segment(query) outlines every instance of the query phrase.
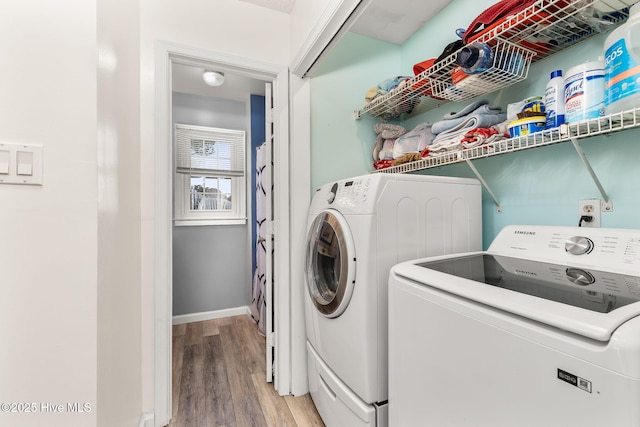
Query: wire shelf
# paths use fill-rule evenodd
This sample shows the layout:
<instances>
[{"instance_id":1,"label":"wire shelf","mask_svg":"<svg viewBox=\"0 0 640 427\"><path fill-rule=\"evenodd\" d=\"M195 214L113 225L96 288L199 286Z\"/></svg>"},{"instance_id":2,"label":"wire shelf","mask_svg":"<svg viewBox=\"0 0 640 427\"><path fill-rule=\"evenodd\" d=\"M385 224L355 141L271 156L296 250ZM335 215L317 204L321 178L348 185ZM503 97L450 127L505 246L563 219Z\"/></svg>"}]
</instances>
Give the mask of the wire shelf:
<instances>
[{"instance_id":1,"label":"wire shelf","mask_svg":"<svg viewBox=\"0 0 640 427\"><path fill-rule=\"evenodd\" d=\"M457 66L457 51L416 76L406 81L404 86L377 98L356 113L356 118L367 115L386 120L400 117L413 111L417 104L421 103L420 111L427 111L440 105L445 101L463 101L495 91L525 79L531 64L549 56L591 36L610 29L626 20L629 8L639 0L539 0L522 11L492 25L470 39L469 43L476 41L486 43L494 49L496 59L501 58L488 72L469 76L459 82L452 80ZM522 55L523 67L514 67L516 55ZM615 6L608 7L611 2L616 5L623 4L628 7L619 11ZM599 10L612 10L603 13Z\"/></svg>"},{"instance_id":2,"label":"wire shelf","mask_svg":"<svg viewBox=\"0 0 640 427\"><path fill-rule=\"evenodd\" d=\"M422 84L416 86L417 77L407 80L403 86L392 90L385 96L376 98L365 107L366 110L356 111L356 117L359 118L364 113L385 120L393 118L398 118L409 114L419 107L422 110L427 111L443 104L442 100L438 100L424 95L426 91L431 89L430 82L421 82Z\"/></svg>"},{"instance_id":3,"label":"wire shelf","mask_svg":"<svg viewBox=\"0 0 640 427\"><path fill-rule=\"evenodd\" d=\"M420 160L374 171L370 173L402 173L413 172L467 161L482 158L495 156L553 144L611 133L628 129L640 127L640 108L630 110L598 118L566 124L554 129L539 132L524 136L501 140L469 149L461 149L443 154L429 156Z\"/></svg>"}]
</instances>

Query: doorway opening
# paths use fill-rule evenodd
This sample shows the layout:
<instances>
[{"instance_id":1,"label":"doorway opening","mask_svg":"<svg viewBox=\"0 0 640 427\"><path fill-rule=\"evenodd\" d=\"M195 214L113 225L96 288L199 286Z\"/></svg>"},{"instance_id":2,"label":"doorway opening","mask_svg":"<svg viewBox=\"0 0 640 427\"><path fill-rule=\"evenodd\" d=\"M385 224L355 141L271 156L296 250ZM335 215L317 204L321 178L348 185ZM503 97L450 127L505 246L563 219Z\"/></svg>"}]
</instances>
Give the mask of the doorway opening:
<instances>
[{"instance_id":1,"label":"doorway opening","mask_svg":"<svg viewBox=\"0 0 640 427\"><path fill-rule=\"evenodd\" d=\"M237 76L247 82L273 85L274 116L278 117L273 128L274 138L274 148L273 161L275 165L288 163L288 70L283 68L176 46L160 45L156 52L156 106L155 211L155 361L155 425L166 425L171 417L171 374L172 360L171 353L173 314L174 239L173 208L173 184L175 169L173 156L174 92L174 74L179 68L199 75L198 85L202 80L202 70L211 69L224 73L225 77ZM288 310L284 309L275 321L273 329L279 332L273 336L275 374L274 385L280 394L288 394L289 380L289 326ZM281 189L281 195L274 200L274 222L288 223L289 185L288 168L284 167L276 176L274 186ZM278 270L287 265L289 257L288 232L285 226L279 230L283 238L282 243L278 248L278 256L281 260L275 261L274 276L278 276ZM243 261L247 267L247 285L246 294L250 294L251 274L251 232L245 230L244 248L247 255ZM288 292L282 292L273 305L288 308ZM200 227L182 227L186 229L192 229ZM191 97L190 102L198 99Z\"/></svg>"},{"instance_id":2,"label":"doorway opening","mask_svg":"<svg viewBox=\"0 0 640 427\"><path fill-rule=\"evenodd\" d=\"M223 85L214 87L207 85L202 77L208 68L174 63L172 65L171 113L174 139L173 210L172 244L173 266L173 311L174 323L184 323L242 313L251 303L251 292L245 287L251 280L255 265L255 189L255 151L264 141L265 129L264 106L265 82L226 72ZM263 132L257 132L256 122Z\"/></svg>"}]
</instances>

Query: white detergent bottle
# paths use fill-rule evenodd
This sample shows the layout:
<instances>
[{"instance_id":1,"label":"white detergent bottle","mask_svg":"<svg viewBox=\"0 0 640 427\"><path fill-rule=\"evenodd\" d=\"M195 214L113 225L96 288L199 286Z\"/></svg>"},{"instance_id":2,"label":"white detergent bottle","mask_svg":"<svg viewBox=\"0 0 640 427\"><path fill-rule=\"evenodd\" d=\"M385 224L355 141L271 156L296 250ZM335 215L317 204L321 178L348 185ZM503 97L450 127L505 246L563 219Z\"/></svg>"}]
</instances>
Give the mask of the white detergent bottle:
<instances>
[{"instance_id":1,"label":"white detergent bottle","mask_svg":"<svg viewBox=\"0 0 640 427\"><path fill-rule=\"evenodd\" d=\"M550 78L545 90L544 100L546 115L546 129L550 129L555 128L564 123L565 119L564 79L562 74L562 70L556 70L551 73Z\"/></svg>"},{"instance_id":2,"label":"white detergent bottle","mask_svg":"<svg viewBox=\"0 0 640 427\"><path fill-rule=\"evenodd\" d=\"M613 30L610 35L606 38L604 47L605 53L605 114L611 114L640 107L640 3L636 3L630 9L629 17L626 23Z\"/></svg>"}]
</instances>

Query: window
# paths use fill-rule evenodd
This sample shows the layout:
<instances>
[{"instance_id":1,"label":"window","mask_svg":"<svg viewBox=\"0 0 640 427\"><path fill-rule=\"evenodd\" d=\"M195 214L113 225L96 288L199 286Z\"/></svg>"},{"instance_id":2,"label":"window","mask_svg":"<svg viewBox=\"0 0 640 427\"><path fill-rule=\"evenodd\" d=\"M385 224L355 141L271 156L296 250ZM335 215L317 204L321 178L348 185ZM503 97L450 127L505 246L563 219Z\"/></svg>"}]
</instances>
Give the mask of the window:
<instances>
[{"instance_id":1,"label":"window","mask_svg":"<svg viewBox=\"0 0 640 427\"><path fill-rule=\"evenodd\" d=\"M243 131L176 124L174 129L175 169L174 217L176 225L242 224L246 222L245 214L246 210L245 136Z\"/></svg>"}]
</instances>

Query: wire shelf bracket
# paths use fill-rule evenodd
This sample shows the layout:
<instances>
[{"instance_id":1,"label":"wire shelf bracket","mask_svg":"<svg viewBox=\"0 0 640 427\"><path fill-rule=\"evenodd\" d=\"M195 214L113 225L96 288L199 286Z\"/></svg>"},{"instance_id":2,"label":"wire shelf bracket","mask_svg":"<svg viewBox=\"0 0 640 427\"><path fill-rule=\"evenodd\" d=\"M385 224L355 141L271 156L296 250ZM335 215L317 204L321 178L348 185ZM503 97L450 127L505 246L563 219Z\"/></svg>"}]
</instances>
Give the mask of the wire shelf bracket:
<instances>
[{"instance_id":1,"label":"wire shelf bracket","mask_svg":"<svg viewBox=\"0 0 640 427\"><path fill-rule=\"evenodd\" d=\"M500 202L486 182L481 175L473 163L467 158L465 161L490 196L496 205L496 213L502 213L502 207Z\"/></svg>"},{"instance_id":2,"label":"wire shelf bracket","mask_svg":"<svg viewBox=\"0 0 640 427\"><path fill-rule=\"evenodd\" d=\"M613 204L612 202L597 176L580 145L578 140L574 137L570 138L570 139L577 153L591 177L599 191L603 199L601 209L601 211L606 212L613 212Z\"/></svg>"}]
</instances>

